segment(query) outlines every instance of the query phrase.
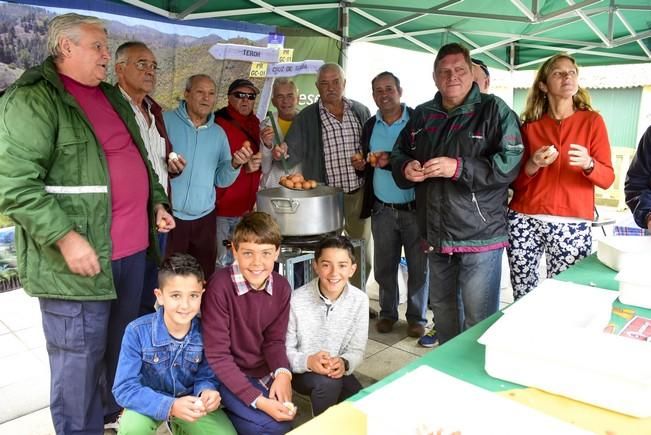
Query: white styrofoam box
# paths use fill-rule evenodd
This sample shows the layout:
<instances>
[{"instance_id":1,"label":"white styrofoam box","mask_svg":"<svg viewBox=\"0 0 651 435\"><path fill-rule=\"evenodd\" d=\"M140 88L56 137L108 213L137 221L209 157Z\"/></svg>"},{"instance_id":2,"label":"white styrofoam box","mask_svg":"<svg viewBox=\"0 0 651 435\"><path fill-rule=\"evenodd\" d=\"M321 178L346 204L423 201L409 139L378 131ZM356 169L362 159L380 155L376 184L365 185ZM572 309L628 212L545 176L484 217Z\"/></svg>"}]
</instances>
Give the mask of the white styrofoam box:
<instances>
[{"instance_id":1,"label":"white styrofoam box","mask_svg":"<svg viewBox=\"0 0 651 435\"><path fill-rule=\"evenodd\" d=\"M598 241L597 258L604 264L612 269L619 271L625 268L638 268L649 267L651 264L651 236L610 236Z\"/></svg>"},{"instance_id":2,"label":"white styrofoam box","mask_svg":"<svg viewBox=\"0 0 651 435\"><path fill-rule=\"evenodd\" d=\"M479 340L486 348L485 369L490 376L557 394L636 417L645 418L651 416L651 359L651 343L605 333L602 329L608 324L612 303L618 294L613 291L551 280L545 281L536 289L505 311L504 315L493 324ZM567 296L559 298L559 291Z\"/></svg>"},{"instance_id":3,"label":"white styrofoam box","mask_svg":"<svg viewBox=\"0 0 651 435\"><path fill-rule=\"evenodd\" d=\"M624 304L637 306L651 309L651 273L646 269L626 269L617 274L615 278L619 283L619 299Z\"/></svg>"}]
</instances>

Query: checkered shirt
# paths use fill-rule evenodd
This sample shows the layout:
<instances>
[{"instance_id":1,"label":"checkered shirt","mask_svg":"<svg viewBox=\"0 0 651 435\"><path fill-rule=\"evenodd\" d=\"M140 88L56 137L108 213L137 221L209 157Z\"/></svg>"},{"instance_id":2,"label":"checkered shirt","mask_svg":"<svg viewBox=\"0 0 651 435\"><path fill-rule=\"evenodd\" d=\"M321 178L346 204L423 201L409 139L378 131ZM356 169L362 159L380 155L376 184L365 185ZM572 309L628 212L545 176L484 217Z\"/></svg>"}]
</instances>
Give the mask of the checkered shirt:
<instances>
[{"instance_id":1,"label":"checkered shirt","mask_svg":"<svg viewBox=\"0 0 651 435\"><path fill-rule=\"evenodd\" d=\"M325 108L321 100L319 100L319 110L322 127L322 136L327 180L328 186L341 187L347 194L360 188L362 184L362 178L358 176L351 162L351 157L356 153L361 151L360 141L362 126L352 110L352 104L344 97L344 114L341 122Z\"/></svg>"},{"instance_id":2,"label":"checkered shirt","mask_svg":"<svg viewBox=\"0 0 651 435\"><path fill-rule=\"evenodd\" d=\"M231 279L235 286L238 296L242 296L252 290L254 290L246 280L242 274L237 262L236 262L229 266L231 268L230 273ZM273 294L273 278L272 274L270 274L265 284L264 291L271 295Z\"/></svg>"}]
</instances>

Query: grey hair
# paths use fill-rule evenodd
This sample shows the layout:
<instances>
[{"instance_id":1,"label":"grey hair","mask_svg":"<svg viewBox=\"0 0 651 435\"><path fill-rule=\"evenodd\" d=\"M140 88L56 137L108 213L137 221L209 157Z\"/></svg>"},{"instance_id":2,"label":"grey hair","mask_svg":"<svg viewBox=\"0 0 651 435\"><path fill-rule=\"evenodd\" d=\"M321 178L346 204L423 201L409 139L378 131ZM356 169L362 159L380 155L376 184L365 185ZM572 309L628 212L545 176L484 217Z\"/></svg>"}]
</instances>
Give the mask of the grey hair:
<instances>
[{"instance_id":1,"label":"grey hair","mask_svg":"<svg viewBox=\"0 0 651 435\"><path fill-rule=\"evenodd\" d=\"M126 62L128 58L128 51L132 48L139 48L146 49L151 51L148 46L144 43L140 41L129 41L120 45L117 49L115 53L115 64Z\"/></svg>"},{"instance_id":2,"label":"grey hair","mask_svg":"<svg viewBox=\"0 0 651 435\"><path fill-rule=\"evenodd\" d=\"M100 19L96 17L83 15L72 13L59 15L50 20L48 25L47 46L48 54L55 58L59 57L61 53L59 44L62 38L69 38L77 45L80 41L80 36L79 27L84 24L91 25L97 25L102 27L106 32L104 22Z\"/></svg>"},{"instance_id":3,"label":"grey hair","mask_svg":"<svg viewBox=\"0 0 651 435\"><path fill-rule=\"evenodd\" d=\"M275 80L272 87L272 97L276 92L278 87L284 85L290 85L292 86L295 93L298 93L298 89L294 81L288 78L284 77Z\"/></svg>"},{"instance_id":4,"label":"grey hair","mask_svg":"<svg viewBox=\"0 0 651 435\"><path fill-rule=\"evenodd\" d=\"M318 69L317 76L317 82L319 81L322 73L327 70L335 70L339 73L340 77L344 80L346 79L345 73L343 69L339 64L335 63L325 63Z\"/></svg>"},{"instance_id":5,"label":"grey hair","mask_svg":"<svg viewBox=\"0 0 651 435\"><path fill-rule=\"evenodd\" d=\"M185 87L185 91L188 92L192 89L193 83L196 79L203 78L205 78L209 80L216 86L215 81L209 75L205 74L196 74L191 76L186 79Z\"/></svg>"}]
</instances>

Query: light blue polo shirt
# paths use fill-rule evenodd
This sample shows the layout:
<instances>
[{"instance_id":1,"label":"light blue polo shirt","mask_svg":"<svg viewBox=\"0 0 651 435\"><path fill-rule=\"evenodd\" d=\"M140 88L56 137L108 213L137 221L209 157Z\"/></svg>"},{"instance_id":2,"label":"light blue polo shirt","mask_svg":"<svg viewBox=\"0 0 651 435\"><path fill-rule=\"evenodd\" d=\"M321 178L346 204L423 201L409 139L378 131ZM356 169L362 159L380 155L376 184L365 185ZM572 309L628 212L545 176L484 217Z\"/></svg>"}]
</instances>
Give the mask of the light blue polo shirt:
<instances>
[{"instance_id":1,"label":"light blue polo shirt","mask_svg":"<svg viewBox=\"0 0 651 435\"><path fill-rule=\"evenodd\" d=\"M379 109L376 114L376 122L370 140L370 152L376 152L383 151L391 153L398 136L409 120L409 115L405 104L402 104L402 117L389 126L383 119ZM373 187L375 195L381 202L401 204L410 202L415 199L415 193L413 188L406 189L402 189L398 187L393 178L391 170L387 169L375 168L373 179Z\"/></svg>"}]
</instances>

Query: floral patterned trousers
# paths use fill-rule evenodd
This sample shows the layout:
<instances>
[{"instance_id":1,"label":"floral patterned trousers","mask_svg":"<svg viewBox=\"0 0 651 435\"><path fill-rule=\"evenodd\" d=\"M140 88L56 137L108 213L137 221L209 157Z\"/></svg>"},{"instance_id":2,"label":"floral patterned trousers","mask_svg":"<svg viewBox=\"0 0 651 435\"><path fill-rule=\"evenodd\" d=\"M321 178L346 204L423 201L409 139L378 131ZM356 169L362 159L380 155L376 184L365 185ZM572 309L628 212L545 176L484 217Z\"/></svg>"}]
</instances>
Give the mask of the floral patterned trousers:
<instances>
[{"instance_id":1,"label":"floral patterned trousers","mask_svg":"<svg viewBox=\"0 0 651 435\"><path fill-rule=\"evenodd\" d=\"M555 223L543 221L530 216L508 210L509 238L510 246L506 249L510 268L510 277L515 301L526 294L538 285L540 278L538 274L540 260L544 251L546 255L547 278L551 278L590 254L592 245L591 226L590 222L572 223Z\"/></svg>"}]
</instances>

